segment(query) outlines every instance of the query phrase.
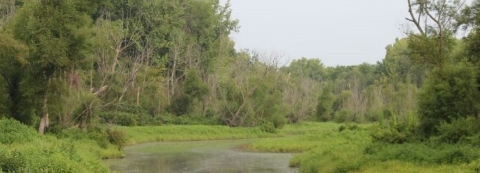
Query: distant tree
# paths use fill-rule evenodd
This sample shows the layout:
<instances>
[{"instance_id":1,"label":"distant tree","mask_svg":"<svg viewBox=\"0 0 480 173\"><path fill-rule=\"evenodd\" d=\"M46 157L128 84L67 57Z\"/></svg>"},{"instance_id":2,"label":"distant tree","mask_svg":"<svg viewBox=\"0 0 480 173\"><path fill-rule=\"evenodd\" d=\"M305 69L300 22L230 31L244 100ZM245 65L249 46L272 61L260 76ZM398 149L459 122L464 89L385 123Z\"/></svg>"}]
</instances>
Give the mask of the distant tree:
<instances>
[{"instance_id":1,"label":"distant tree","mask_svg":"<svg viewBox=\"0 0 480 173\"><path fill-rule=\"evenodd\" d=\"M333 88L332 84L328 84L323 90L322 93L318 99L318 103L316 109L316 116L318 121L328 121L332 119L332 115L331 117L332 112L332 108L334 100L334 97L332 89Z\"/></svg>"},{"instance_id":2,"label":"distant tree","mask_svg":"<svg viewBox=\"0 0 480 173\"><path fill-rule=\"evenodd\" d=\"M284 68L285 72L288 74L298 77L307 77L317 81L320 82L325 79L326 74L324 65L323 64L320 60L321 59L308 59L304 57L303 58L294 60L291 62L289 66Z\"/></svg>"}]
</instances>

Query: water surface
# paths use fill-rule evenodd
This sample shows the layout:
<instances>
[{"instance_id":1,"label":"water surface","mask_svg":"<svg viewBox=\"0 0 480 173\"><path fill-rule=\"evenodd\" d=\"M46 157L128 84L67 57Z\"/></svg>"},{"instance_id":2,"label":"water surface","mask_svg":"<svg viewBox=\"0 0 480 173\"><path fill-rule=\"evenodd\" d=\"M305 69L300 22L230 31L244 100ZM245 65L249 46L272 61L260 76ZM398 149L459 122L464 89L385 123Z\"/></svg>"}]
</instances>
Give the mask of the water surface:
<instances>
[{"instance_id":1,"label":"water surface","mask_svg":"<svg viewBox=\"0 0 480 173\"><path fill-rule=\"evenodd\" d=\"M126 157L122 159L113 159L105 160L105 163L114 171L125 173L217 173L293 173L298 171L296 169L288 167L288 163L293 154L263 153L246 152L235 149L236 146L247 143L253 140L233 140L231 141L171 142L163 142L143 144L133 146L125 148Z\"/></svg>"}]
</instances>

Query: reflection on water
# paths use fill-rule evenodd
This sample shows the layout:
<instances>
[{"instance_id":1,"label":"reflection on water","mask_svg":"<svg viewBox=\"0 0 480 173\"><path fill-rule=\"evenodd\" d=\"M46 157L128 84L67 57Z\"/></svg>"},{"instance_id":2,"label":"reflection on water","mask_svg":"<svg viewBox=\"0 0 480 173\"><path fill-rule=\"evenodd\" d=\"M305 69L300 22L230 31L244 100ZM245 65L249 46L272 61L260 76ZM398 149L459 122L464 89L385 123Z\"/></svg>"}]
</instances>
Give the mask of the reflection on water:
<instances>
[{"instance_id":1,"label":"reflection on water","mask_svg":"<svg viewBox=\"0 0 480 173\"><path fill-rule=\"evenodd\" d=\"M126 148L125 151L127 155L125 159L115 159L105 160L105 163L114 171L126 173L135 173L139 172L144 173L293 173L297 170L288 167L288 163L292 155L288 154L264 153L256 153L237 151L232 148L248 141L242 140L235 141L215 141L193 142L165 142L144 144Z\"/></svg>"}]
</instances>

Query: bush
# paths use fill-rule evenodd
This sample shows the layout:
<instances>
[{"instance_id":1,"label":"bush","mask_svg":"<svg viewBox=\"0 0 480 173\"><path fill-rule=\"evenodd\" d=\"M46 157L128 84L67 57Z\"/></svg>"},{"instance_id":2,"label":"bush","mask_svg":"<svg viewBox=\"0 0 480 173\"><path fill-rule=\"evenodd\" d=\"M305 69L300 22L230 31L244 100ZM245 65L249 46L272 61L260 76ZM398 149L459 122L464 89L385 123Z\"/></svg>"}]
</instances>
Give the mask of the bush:
<instances>
[{"instance_id":1,"label":"bush","mask_svg":"<svg viewBox=\"0 0 480 173\"><path fill-rule=\"evenodd\" d=\"M262 131L270 133L275 133L276 131L276 127L275 129L274 123L264 120L261 120L260 125L259 125Z\"/></svg>"},{"instance_id":2,"label":"bush","mask_svg":"<svg viewBox=\"0 0 480 173\"><path fill-rule=\"evenodd\" d=\"M372 141L375 142L387 143L394 144L401 144L407 142L413 142L418 140L418 136L416 131L416 127L404 123L400 123L398 124L394 124L386 126L387 125L377 125L372 127L371 130L370 136L372 137Z\"/></svg>"},{"instance_id":3,"label":"bush","mask_svg":"<svg viewBox=\"0 0 480 173\"><path fill-rule=\"evenodd\" d=\"M334 117L334 121L338 123L342 123L346 122L349 115L351 115L351 111L346 109L342 109L342 110L335 112Z\"/></svg>"},{"instance_id":4,"label":"bush","mask_svg":"<svg viewBox=\"0 0 480 173\"><path fill-rule=\"evenodd\" d=\"M97 154L90 151L79 151L72 141L60 140L52 136L41 136L36 134L35 130L29 128L14 120L0 120L0 172L27 172L32 173L55 172L70 172L74 173L79 172L108 172L108 169L101 164L95 154ZM78 138L88 138L88 133L83 133L79 130L71 130L60 135Z\"/></svg>"},{"instance_id":5,"label":"bush","mask_svg":"<svg viewBox=\"0 0 480 173\"><path fill-rule=\"evenodd\" d=\"M284 117L278 114L275 114L271 119L271 121L276 129L280 129L287 123L287 119Z\"/></svg>"},{"instance_id":6,"label":"bush","mask_svg":"<svg viewBox=\"0 0 480 173\"><path fill-rule=\"evenodd\" d=\"M467 117L463 118L459 118L452 121L451 123L443 122L437 127L438 133L439 134L431 139L438 142L444 142L454 144L452 143L465 142L470 143L475 141L470 141L475 138L476 134L480 131L480 123L478 119L473 117Z\"/></svg>"},{"instance_id":7,"label":"bush","mask_svg":"<svg viewBox=\"0 0 480 173\"><path fill-rule=\"evenodd\" d=\"M0 151L0 171L7 172L20 172L20 169L24 167L25 167L25 159L21 153L16 151L11 153L7 153L6 151Z\"/></svg>"},{"instance_id":8,"label":"bush","mask_svg":"<svg viewBox=\"0 0 480 173\"><path fill-rule=\"evenodd\" d=\"M128 139L126 133L120 130L116 129L107 129L108 139L110 142L118 147L118 150L120 150L124 147L127 142Z\"/></svg>"},{"instance_id":9,"label":"bush","mask_svg":"<svg viewBox=\"0 0 480 173\"><path fill-rule=\"evenodd\" d=\"M466 145L454 145L446 144L437 146L426 143L416 143L394 144L387 145L379 143L373 143L364 149L364 154L371 155L375 160L384 161L393 160L397 160L421 164L452 164L469 163L474 161L480 158L480 152L474 147Z\"/></svg>"},{"instance_id":10,"label":"bush","mask_svg":"<svg viewBox=\"0 0 480 173\"><path fill-rule=\"evenodd\" d=\"M3 144L22 143L26 143L31 142L34 138L36 134L34 130L29 128L26 126L15 120L11 119L4 119L0 120L0 143Z\"/></svg>"}]
</instances>

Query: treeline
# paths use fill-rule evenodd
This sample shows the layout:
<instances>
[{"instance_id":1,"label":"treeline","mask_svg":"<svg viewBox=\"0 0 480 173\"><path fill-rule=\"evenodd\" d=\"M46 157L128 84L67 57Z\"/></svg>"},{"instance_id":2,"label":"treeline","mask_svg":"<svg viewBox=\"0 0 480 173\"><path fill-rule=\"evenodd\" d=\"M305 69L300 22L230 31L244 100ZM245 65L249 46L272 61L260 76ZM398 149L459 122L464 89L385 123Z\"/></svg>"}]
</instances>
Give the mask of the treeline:
<instances>
[{"instance_id":1,"label":"treeline","mask_svg":"<svg viewBox=\"0 0 480 173\"><path fill-rule=\"evenodd\" d=\"M417 18L410 19L418 30L386 47L386 56L380 63L351 66L326 67L317 59L302 58L291 62L288 66L279 67L280 54L272 53L262 53L246 50L237 51L228 35L239 30L238 21L231 18L231 10L228 3L220 4L218 0L186 1L161 0L141 1L131 1L103 0L99 1L69 0L60 1L48 0L5 0L0 2L0 84L0 110L3 116L15 119L25 124L37 127L42 134L46 128L53 131L71 127L86 129L100 124L137 125L182 124L221 124L231 126L262 126L265 130L272 131L286 123L305 121L367 122L406 123L413 127L421 126L425 133L436 133L435 126L464 116L476 116L478 112L477 90L479 81L476 38L476 15L477 3L460 10L461 4L451 1L444 7L451 11L435 12L444 16L436 25L424 27ZM426 8L424 4L442 6L434 1L411 2L412 16L430 17L422 8ZM463 39L454 38L455 32L462 27L471 29L469 36Z\"/></svg>"},{"instance_id":2,"label":"treeline","mask_svg":"<svg viewBox=\"0 0 480 173\"><path fill-rule=\"evenodd\" d=\"M238 30L238 21L231 18L231 11L228 3L223 5L216 1L173 1L169 0L135 1L117 1L113 0L93 1L68 0L62 1L6 0L2 2L0 11L2 15L0 47L1 51L1 84L0 95L3 99L0 107L3 115L37 127L42 134L47 127L53 131L75 126L83 129L102 123L124 125L157 125L166 123L181 124L222 124L232 126L264 126L269 132L288 122L293 123L306 120L367 122L382 119L393 114L405 114L402 107L398 107L398 97L408 96L407 104L413 96L397 93L409 91L411 80L407 77L415 71L405 71L399 76L405 84L401 86L397 80L391 78L390 74L397 74L396 70L409 70L411 64L396 65L397 61L409 61L405 56L397 58L393 55L378 65L364 65L345 67L326 67L317 59L304 59L296 60L286 67L279 67L280 54L260 53L246 50L236 51L229 34ZM405 51L406 47L399 43L391 49L398 52ZM379 81L378 77L384 77L384 81ZM385 92L377 90L381 87Z\"/></svg>"},{"instance_id":3,"label":"treeline","mask_svg":"<svg viewBox=\"0 0 480 173\"><path fill-rule=\"evenodd\" d=\"M296 76L303 81L306 78L313 80L321 85L317 91L318 93L315 97L317 102L314 107L312 113L314 120L321 121L352 122L362 123L371 122L397 120L395 119L404 120L416 116L416 95L420 86L424 81L426 68L422 65L417 65L412 62L409 57L409 49L407 46L407 39L397 39L395 43L386 47L386 55L384 59L376 64L363 64L352 66L325 67L316 59L308 59L304 58L294 61L287 67L281 68L287 73Z\"/></svg>"}]
</instances>

